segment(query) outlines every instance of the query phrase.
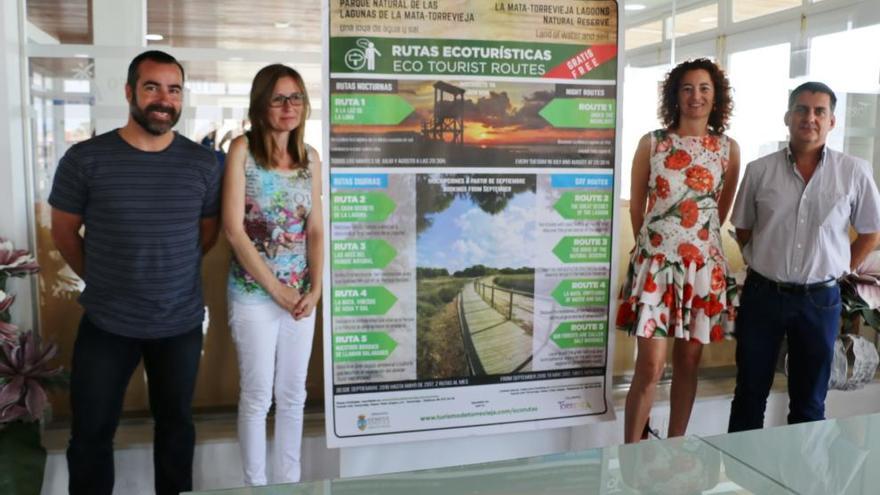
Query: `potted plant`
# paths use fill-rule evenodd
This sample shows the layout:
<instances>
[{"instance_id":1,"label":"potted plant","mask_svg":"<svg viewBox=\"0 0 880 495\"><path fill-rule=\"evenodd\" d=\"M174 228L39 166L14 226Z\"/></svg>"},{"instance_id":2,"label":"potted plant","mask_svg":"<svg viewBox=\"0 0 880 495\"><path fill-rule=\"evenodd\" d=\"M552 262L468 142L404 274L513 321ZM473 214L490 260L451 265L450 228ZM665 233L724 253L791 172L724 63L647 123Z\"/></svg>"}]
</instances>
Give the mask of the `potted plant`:
<instances>
[{"instance_id":1,"label":"potted plant","mask_svg":"<svg viewBox=\"0 0 880 495\"><path fill-rule=\"evenodd\" d=\"M15 250L11 242L0 238L0 466L0 493L40 494L46 458L46 452L40 441L40 423L44 416L48 403L45 387L65 382L60 367L53 368L49 363L58 351L55 344L44 346L34 331L21 331L11 322L10 309L16 297L6 292L7 281L12 277L23 277L34 273L39 269L33 257L25 250Z\"/></svg>"},{"instance_id":2,"label":"potted plant","mask_svg":"<svg viewBox=\"0 0 880 495\"><path fill-rule=\"evenodd\" d=\"M876 340L871 342L859 335L862 320L876 332L880 331L880 251L872 251L856 270L840 279L842 308L842 333L835 345L835 357L832 367L831 388L842 390L853 390L858 389L873 380L880 360L876 346Z\"/></svg>"},{"instance_id":3,"label":"potted plant","mask_svg":"<svg viewBox=\"0 0 880 495\"><path fill-rule=\"evenodd\" d=\"M848 333L859 333L860 319L876 331L880 332L880 251L872 251L856 270L841 279L841 294L844 325L844 331Z\"/></svg>"}]
</instances>

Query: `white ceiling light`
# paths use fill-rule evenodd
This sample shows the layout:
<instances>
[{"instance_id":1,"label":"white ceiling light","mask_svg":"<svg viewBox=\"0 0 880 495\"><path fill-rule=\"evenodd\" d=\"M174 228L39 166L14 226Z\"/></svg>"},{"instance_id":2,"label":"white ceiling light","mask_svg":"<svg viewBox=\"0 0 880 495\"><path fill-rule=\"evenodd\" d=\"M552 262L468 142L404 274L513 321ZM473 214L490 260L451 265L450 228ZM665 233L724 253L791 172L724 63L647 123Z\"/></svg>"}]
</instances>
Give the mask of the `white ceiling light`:
<instances>
[{"instance_id":1,"label":"white ceiling light","mask_svg":"<svg viewBox=\"0 0 880 495\"><path fill-rule=\"evenodd\" d=\"M164 39L164 36L160 34L154 34L150 33L152 34L146 34L144 38L148 41L160 41Z\"/></svg>"},{"instance_id":2,"label":"white ceiling light","mask_svg":"<svg viewBox=\"0 0 880 495\"><path fill-rule=\"evenodd\" d=\"M625 11L640 11L645 9L647 7L643 4L626 4L624 7Z\"/></svg>"},{"instance_id":3,"label":"white ceiling light","mask_svg":"<svg viewBox=\"0 0 880 495\"><path fill-rule=\"evenodd\" d=\"M292 23L288 22L283 22L277 21L275 22L274 23L274 27L280 29L285 29L290 27Z\"/></svg>"}]
</instances>

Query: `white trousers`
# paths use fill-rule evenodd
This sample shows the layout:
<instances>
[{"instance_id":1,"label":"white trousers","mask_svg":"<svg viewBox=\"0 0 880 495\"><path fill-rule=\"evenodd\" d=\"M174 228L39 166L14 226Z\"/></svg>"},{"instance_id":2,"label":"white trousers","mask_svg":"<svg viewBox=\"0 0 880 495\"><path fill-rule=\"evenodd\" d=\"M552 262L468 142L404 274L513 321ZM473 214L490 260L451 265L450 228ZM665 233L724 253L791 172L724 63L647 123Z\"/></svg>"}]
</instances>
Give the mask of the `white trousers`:
<instances>
[{"instance_id":1,"label":"white trousers","mask_svg":"<svg viewBox=\"0 0 880 495\"><path fill-rule=\"evenodd\" d=\"M240 376L240 394L238 412L238 433L242 457L245 485L267 485L266 452L266 417L272 403L274 389L275 421L272 462L272 483L284 483L299 482L301 474L300 454L302 441L303 411L306 395L305 384L314 331L315 314L298 321L274 302L246 304L229 299L229 320L237 352Z\"/></svg>"}]
</instances>

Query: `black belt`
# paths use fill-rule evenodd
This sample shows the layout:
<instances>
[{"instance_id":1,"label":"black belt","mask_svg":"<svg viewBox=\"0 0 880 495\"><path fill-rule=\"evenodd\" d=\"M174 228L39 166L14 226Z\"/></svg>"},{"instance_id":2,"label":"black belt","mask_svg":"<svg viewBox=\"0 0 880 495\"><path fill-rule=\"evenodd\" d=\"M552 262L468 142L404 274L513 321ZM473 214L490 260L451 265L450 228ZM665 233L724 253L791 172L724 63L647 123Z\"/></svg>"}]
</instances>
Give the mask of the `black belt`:
<instances>
[{"instance_id":1,"label":"black belt","mask_svg":"<svg viewBox=\"0 0 880 495\"><path fill-rule=\"evenodd\" d=\"M830 279L825 281L808 284L799 284L782 282L778 282L770 279L753 270L748 269L748 277L760 283L774 288L780 292L804 294L818 290L834 287L838 285L837 279Z\"/></svg>"}]
</instances>

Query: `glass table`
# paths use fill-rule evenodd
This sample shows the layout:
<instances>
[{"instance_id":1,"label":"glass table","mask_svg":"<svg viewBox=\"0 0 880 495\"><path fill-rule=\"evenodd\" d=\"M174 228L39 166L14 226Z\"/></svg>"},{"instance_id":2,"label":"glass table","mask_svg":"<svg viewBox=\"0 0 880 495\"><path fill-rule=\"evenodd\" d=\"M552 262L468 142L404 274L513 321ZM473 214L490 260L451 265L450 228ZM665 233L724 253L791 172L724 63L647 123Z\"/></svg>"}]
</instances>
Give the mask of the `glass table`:
<instances>
[{"instance_id":1,"label":"glass table","mask_svg":"<svg viewBox=\"0 0 880 495\"><path fill-rule=\"evenodd\" d=\"M261 487L241 488L194 493L221 495L350 495L356 494L417 495L477 494L482 495L523 495L654 494L661 495L712 494L741 494L872 495L880 492L880 414L868 415L713 436L652 440L635 444L505 461L374 476Z\"/></svg>"},{"instance_id":2,"label":"glass table","mask_svg":"<svg viewBox=\"0 0 880 495\"><path fill-rule=\"evenodd\" d=\"M860 416L707 437L701 439L729 457L737 459L794 493L809 495L864 495L880 493L880 414ZM740 479L731 472L731 478L748 487L746 478Z\"/></svg>"},{"instance_id":3,"label":"glass table","mask_svg":"<svg viewBox=\"0 0 880 495\"><path fill-rule=\"evenodd\" d=\"M365 477L260 487L240 488L197 493L219 495L339 495L370 494L395 495L442 495L459 494L504 495L633 494L682 495L702 493L715 494L754 494L769 495L803 493L877 493L864 488L879 485L870 483L873 477L859 476L870 464L867 446L870 421L877 422L876 432L880 432L880 415L849 420L833 420L817 423L705 438L692 436L574 452L497 462ZM861 492L856 486L856 480L860 480Z\"/></svg>"}]
</instances>

